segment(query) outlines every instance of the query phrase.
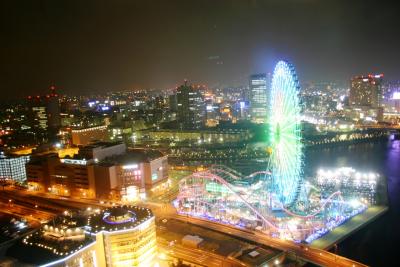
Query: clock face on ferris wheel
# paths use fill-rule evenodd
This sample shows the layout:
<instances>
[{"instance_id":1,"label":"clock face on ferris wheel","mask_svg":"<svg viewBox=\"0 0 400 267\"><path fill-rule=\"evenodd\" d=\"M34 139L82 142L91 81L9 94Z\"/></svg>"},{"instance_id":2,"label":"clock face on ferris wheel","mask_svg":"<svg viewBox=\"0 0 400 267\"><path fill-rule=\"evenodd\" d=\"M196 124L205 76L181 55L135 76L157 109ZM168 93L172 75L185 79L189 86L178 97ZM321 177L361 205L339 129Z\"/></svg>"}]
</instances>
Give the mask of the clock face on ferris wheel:
<instances>
[{"instance_id":1,"label":"clock face on ferris wheel","mask_svg":"<svg viewBox=\"0 0 400 267\"><path fill-rule=\"evenodd\" d=\"M271 148L270 162L270 166L274 183L274 190L279 200L284 206L289 205L296 200L302 173L302 151L301 134L299 92L299 84L295 70L293 65L285 61L279 61L275 67L272 79L271 88L269 118L269 140Z\"/></svg>"}]
</instances>

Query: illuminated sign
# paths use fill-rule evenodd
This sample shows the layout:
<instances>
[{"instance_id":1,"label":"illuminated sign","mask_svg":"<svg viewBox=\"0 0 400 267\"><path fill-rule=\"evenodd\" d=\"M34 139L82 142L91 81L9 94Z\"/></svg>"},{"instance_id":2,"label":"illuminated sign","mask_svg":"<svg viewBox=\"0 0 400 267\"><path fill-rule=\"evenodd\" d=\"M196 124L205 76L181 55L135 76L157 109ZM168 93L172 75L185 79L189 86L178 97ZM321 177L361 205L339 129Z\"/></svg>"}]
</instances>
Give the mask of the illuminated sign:
<instances>
[{"instance_id":1,"label":"illuminated sign","mask_svg":"<svg viewBox=\"0 0 400 267\"><path fill-rule=\"evenodd\" d=\"M61 159L61 161L60 159L61 163L70 164L85 165L87 164L87 161L85 160L69 159Z\"/></svg>"},{"instance_id":2,"label":"illuminated sign","mask_svg":"<svg viewBox=\"0 0 400 267\"><path fill-rule=\"evenodd\" d=\"M138 164L128 164L130 165L125 165L121 168L126 169L137 169L138 168Z\"/></svg>"},{"instance_id":3,"label":"illuminated sign","mask_svg":"<svg viewBox=\"0 0 400 267\"><path fill-rule=\"evenodd\" d=\"M154 180L157 180L158 178L158 174L157 173L153 173L151 177L153 181Z\"/></svg>"},{"instance_id":4,"label":"illuminated sign","mask_svg":"<svg viewBox=\"0 0 400 267\"><path fill-rule=\"evenodd\" d=\"M392 98L394 100L400 100L400 92L394 92Z\"/></svg>"}]
</instances>

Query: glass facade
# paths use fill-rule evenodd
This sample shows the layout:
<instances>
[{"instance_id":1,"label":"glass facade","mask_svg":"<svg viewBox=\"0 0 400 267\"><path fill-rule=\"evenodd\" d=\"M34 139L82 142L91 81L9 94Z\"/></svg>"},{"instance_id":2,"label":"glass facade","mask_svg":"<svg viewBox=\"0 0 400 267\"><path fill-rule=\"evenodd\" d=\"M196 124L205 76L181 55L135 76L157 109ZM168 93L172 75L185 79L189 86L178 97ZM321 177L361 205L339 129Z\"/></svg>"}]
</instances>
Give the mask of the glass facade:
<instances>
[{"instance_id":1,"label":"glass facade","mask_svg":"<svg viewBox=\"0 0 400 267\"><path fill-rule=\"evenodd\" d=\"M259 123L265 123L267 119L268 106L267 79L267 74L256 74L251 76L250 77L250 99L251 113L252 121Z\"/></svg>"}]
</instances>

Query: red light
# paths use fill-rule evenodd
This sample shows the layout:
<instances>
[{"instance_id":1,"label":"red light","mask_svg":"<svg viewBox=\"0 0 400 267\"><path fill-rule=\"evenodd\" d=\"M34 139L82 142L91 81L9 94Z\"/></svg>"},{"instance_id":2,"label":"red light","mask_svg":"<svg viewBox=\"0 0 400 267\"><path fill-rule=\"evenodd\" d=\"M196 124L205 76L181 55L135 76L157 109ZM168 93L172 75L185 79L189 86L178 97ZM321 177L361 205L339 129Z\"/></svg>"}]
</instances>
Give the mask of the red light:
<instances>
[{"instance_id":1,"label":"red light","mask_svg":"<svg viewBox=\"0 0 400 267\"><path fill-rule=\"evenodd\" d=\"M28 99L31 99L32 97L33 96L28 96Z\"/></svg>"}]
</instances>

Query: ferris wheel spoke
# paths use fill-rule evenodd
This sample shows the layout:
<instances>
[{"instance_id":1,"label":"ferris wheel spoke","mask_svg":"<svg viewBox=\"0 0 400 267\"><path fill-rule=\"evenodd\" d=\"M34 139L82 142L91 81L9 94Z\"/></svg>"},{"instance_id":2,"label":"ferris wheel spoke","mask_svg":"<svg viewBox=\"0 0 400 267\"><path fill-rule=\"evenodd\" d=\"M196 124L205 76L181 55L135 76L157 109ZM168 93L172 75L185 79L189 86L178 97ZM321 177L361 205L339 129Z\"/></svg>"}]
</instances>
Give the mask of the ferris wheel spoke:
<instances>
[{"instance_id":1,"label":"ferris wheel spoke","mask_svg":"<svg viewBox=\"0 0 400 267\"><path fill-rule=\"evenodd\" d=\"M278 191L282 204L287 205L291 203L294 199L298 184L301 178L302 157L301 150L302 150L299 114L300 109L298 97L298 90L299 88L296 74L292 65L283 61L279 61L275 68L271 86L271 97L269 123L270 121L270 136L272 151L269 163L272 170L272 177Z\"/></svg>"}]
</instances>

